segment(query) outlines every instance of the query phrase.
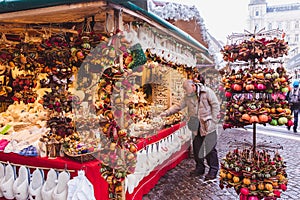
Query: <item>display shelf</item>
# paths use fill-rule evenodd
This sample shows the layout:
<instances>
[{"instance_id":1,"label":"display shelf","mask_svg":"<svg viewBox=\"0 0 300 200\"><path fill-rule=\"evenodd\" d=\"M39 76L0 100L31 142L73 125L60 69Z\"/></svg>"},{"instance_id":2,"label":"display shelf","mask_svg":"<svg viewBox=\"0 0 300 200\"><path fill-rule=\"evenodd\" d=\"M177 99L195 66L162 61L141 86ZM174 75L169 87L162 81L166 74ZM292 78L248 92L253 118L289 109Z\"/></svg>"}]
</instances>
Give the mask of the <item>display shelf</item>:
<instances>
[{"instance_id":1,"label":"display shelf","mask_svg":"<svg viewBox=\"0 0 300 200\"><path fill-rule=\"evenodd\" d=\"M252 144L247 141L240 142L236 140L230 147L236 146L234 150L228 153L221 163L220 178L220 187L233 187L243 200L254 199L279 199L281 191L286 191L287 181L287 175L285 171L285 164L278 151L282 146L269 143L261 144L257 144L256 137L256 130L257 124L269 124L275 126L279 125L292 126L292 116L289 103L286 99L286 94L289 90L290 78L286 70L283 65L282 57L288 53L288 44L284 39L285 33L279 29L266 31L262 30L252 33L248 31L242 34L233 34L227 38L233 43L225 46L221 51L223 54L223 59L228 62L227 71L223 72L222 82L225 89L225 95L227 100L226 109L223 126L224 129L241 127L253 125L252 140ZM269 153L274 152L273 158Z\"/></svg>"}]
</instances>

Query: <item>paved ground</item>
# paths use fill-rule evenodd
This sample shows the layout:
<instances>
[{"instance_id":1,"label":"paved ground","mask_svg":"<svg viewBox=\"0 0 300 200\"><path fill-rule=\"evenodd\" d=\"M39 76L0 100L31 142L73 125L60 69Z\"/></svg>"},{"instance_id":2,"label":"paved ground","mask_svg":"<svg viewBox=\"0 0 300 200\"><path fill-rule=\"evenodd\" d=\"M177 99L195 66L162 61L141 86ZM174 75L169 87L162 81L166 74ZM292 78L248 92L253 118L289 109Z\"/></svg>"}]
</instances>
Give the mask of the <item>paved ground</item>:
<instances>
[{"instance_id":1,"label":"paved ground","mask_svg":"<svg viewBox=\"0 0 300 200\"><path fill-rule=\"evenodd\" d=\"M204 182L201 178L197 177L193 178L189 177L189 171L194 168L194 160L190 158L180 163L177 167L169 171L166 175L162 177L158 183L148 194L143 197L143 200L237 200L239 198L233 189L220 189L218 180L208 182ZM300 152L300 132L296 133L288 132L284 127L266 127L261 131L257 131L257 144L263 142L267 143L271 142L274 144L279 144L283 146L283 150L279 152L286 162L287 167L286 169L289 180L287 191L283 192L280 199L287 200L296 200L300 199ZM253 131L251 129L247 131L243 129L228 129L224 131L220 128L217 148L218 148L220 161L226 154L230 150L228 142L231 142L235 140L243 141L245 139L252 142ZM272 130L276 130L274 128L278 129L282 133L272 135Z\"/></svg>"}]
</instances>

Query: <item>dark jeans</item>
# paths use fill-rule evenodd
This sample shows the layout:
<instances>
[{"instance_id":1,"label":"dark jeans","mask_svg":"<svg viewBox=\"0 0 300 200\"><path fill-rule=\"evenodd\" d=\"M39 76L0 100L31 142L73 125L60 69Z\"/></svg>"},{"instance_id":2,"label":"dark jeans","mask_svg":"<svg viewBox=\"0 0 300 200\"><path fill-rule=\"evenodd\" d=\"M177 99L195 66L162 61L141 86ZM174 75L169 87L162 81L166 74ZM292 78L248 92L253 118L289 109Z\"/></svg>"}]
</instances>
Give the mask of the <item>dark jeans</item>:
<instances>
[{"instance_id":1,"label":"dark jeans","mask_svg":"<svg viewBox=\"0 0 300 200\"><path fill-rule=\"evenodd\" d=\"M198 134L193 140L193 150L194 158L196 162L196 170L201 173L205 173L205 167L204 160L206 159L207 163L209 167L209 171L208 174L213 175L217 175L219 169L219 165L218 154L216 149L217 139L217 135L216 131L213 132L205 136L201 136L198 132Z\"/></svg>"},{"instance_id":2,"label":"dark jeans","mask_svg":"<svg viewBox=\"0 0 300 200\"><path fill-rule=\"evenodd\" d=\"M291 110L294 117L294 121L293 130L296 131L298 126L298 119L299 109L297 108L292 108Z\"/></svg>"}]
</instances>

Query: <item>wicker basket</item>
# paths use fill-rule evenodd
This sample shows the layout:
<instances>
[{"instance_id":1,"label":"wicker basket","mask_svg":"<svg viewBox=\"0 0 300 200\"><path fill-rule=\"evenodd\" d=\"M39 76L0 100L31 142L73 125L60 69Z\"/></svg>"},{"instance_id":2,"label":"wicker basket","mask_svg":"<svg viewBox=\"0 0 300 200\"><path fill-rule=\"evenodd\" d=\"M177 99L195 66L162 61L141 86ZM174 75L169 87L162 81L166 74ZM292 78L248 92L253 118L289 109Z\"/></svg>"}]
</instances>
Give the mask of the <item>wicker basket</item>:
<instances>
[{"instance_id":1,"label":"wicker basket","mask_svg":"<svg viewBox=\"0 0 300 200\"><path fill-rule=\"evenodd\" d=\"M98 159L96 158L100 156L98 155L100 152L101 151L96 151L88 153L83 154L79 154L75 155L69 153L65 151L64 152L65 157L66 157L74 161L82 163L85 162L91 161L96 159Z\"/></svg>"}]
</instances>

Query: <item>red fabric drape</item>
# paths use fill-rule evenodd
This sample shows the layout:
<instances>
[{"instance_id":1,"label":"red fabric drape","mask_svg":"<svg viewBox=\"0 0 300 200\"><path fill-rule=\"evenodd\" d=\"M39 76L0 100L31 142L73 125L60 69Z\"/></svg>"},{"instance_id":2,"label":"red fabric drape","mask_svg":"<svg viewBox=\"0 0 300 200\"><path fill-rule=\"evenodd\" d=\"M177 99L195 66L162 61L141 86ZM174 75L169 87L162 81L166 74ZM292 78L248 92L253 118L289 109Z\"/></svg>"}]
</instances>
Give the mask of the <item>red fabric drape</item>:
<instances>
[{"instance_id":1,"label":"red fabric drape","mask_svg":"<svg viewBox=\"0 0 300 200\"><path fill-rule=\"evenodd\" d=\"M176 124L166 129L164 129L160 131L158 131L158 133L149 137L142 139L141 138L138 144L137 143L138 149L139 150L140 150L148 145L156 142L164 138L173 133L177 130L185 126L186 123L185 122L181 122L183 123Z\"/></svg>"},{"instance_id":2,"label":"red fabric drape","mask_svg":"<svg viewBox=\"0 0 300 200\"><path fill-rule=\"evenodd\" d=\"M0 161L7 161L13 164L46 168L62 169L75 170L75 172L71 172L71 177L77 176L77 170L85 170L86 176L93 185L94 187L94 193L97 200L108 200L108 185L106 181L101 177L100 170L99 161L96 160L83 163L76 162L66 158L59 157L55 159L51 159L38 157L29 157L21 156L17 154L13 153L6 153L0 152ZM45 174L46 177L46 171Z\"/></svg>"}]
</instances>

